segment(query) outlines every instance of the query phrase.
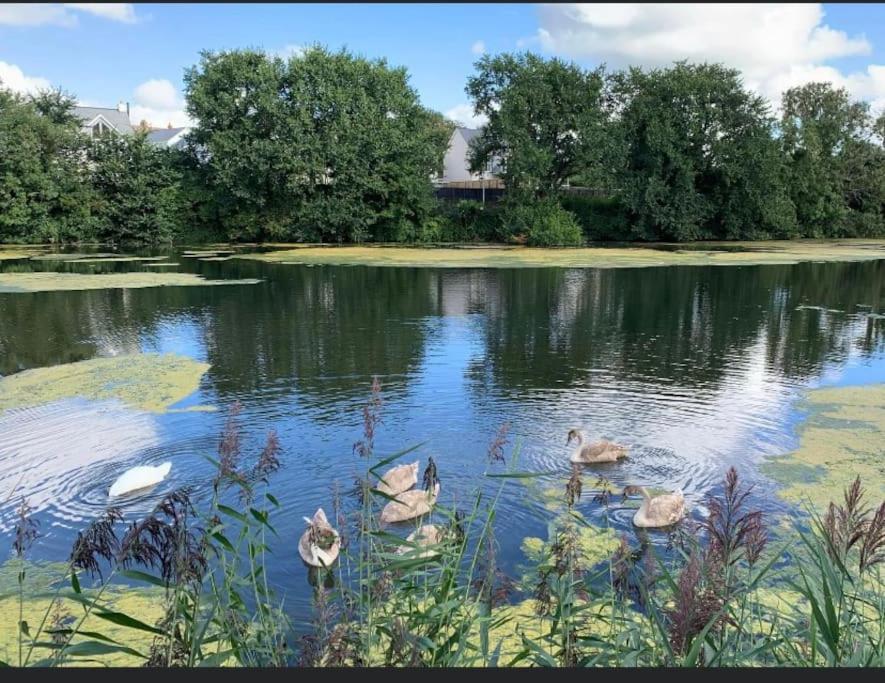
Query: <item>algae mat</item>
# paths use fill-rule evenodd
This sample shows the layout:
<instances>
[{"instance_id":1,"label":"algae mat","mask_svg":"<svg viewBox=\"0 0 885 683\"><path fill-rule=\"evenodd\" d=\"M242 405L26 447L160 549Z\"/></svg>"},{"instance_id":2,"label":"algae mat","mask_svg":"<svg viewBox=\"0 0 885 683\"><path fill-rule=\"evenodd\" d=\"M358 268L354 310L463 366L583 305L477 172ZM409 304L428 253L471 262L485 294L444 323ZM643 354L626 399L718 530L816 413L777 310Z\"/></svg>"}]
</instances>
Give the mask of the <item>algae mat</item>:
<instances>
[{"instance_id":1,"label":"algae mat","mask_svg":"<svg viewBox=\"0 0 885 683\"><path fill-rule=\"evenodd\" d=\"M734 243L709 243L701 245L686 245L671 251L646 247L534 248L514 246L484 246L425 248L388 246L296 246L268 252L239 255L235 257L276 263L316 265L356 265L422 267L549 267L594 268L649 267L676 265L744 265L789 264L812 261L840 262L885 259L885 240L831 240L821 241Z\"/></svg>"},{"instance_id":2,"label":"algae mat","mask_svg":"<svg viewBox=\"0 0 885 683\"><path fill-rule=\"evenodd\" d=\"M52 639L44 630L52 628L53 617L58 618L63 626L70 627L83 616L83 606L78 602L63 598L53 601L50 595L54 595L58 584L68 582L68 566L63 563L41 563L27 562L24 566L25 571L23 619L29 626L31 634L35 636L49 609L49 616L38 639L42 643ZM10 665L18 665L19 627L19 605L17 576L21 566L17 560L9 560L0 566L0 659ZM157 623L164 615L164 591L158 588L113 586L103 591L100 605L105 609L124 613L150 625ZM122 645L147 655L153 639L152 634L103 619L92 615L86 618L80 629L85 632L98 632ZM63 666L140 666L145 661L139 657L122 652L111 652L99 656L66 659ZM35 647L29 665L52 656L52 651L45 647ZM87 636L75 636L73 644L92 639ZM95 590L84 587L84 595L88 597L95 595ZM24 657L28 652L28 639L24 638ZM87 578L81 574L80 579L85 585Z\"/></svg>"},{"instance_id":3,"label":"algae mat","mask_svg":"<svg viewBox=\"0 0 885 683\"><path fill-rule=\"evenodd\" d=\"M26 247L4 247L0 246L0 261L7 260L30 258L39 253L38 250Z\"/></svg>"},{"instance_id":4,"label":"algae mat","mask_svg":"<svg viewBox=\"0 0 885 683\"><path fill-rule=\"evenodd\" d=\"M10 273L0 272L0 293L25 293L55 291L72 291L110 289L131 289L170 286L203 286L256 284L262 281L257 279L209 280L198 275L190 273L160 272L140 272L93 274L45 272Z\"/></svg>"},{"instance_id":5,"label":"algae mat","mask_svg":"<svg viewBox=\"0 0 885 683\"><path fill-rule=\"evenodd\" d=\"M822 515L830 500L841 504L844 490L859 475L866 491L866 503L877 506L885 496L885 383L876 385L821 389L809 391L804 404L809 410L809 416L800 429L800 445L797 450L784 456L772 459L762 465L762 472L785 485L779 494L787 501L801 505L810 503L815 511Z\"/></svg>"},{"instance_id":6,"label":"algae mat","mask_svg":"<svg viewBox=\"0 0 885 683\"><path fill-rule=\"evenodd\" d=\"M94 359L73 363L29 370L0 379L0 412L14 408L32 407L68 398L81 397L91 400L118 400L130 406L152 412L161 412L198 390L201 378L210 366L187 357L170 354L136 354Z\"/></svg>"}]
</instances>

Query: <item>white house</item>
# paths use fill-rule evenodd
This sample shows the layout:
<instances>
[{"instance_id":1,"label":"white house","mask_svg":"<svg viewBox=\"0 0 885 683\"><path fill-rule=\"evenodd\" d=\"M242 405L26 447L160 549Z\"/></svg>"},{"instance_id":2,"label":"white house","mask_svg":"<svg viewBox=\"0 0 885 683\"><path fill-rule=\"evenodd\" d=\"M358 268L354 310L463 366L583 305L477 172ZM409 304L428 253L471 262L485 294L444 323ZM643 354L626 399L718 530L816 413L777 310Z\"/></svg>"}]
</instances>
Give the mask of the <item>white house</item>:
<instances>
[{"instance_id":1,"label":"white house","mask_svg":"<svg viewBox=\"0 0 885 683\"><path fill-rule=\"evenodd\" d=\"M482 133L481 129L473 129L459 126L454 131L451 137L448 149L444 157L442 175L435 178L436 182L442 184L454 182L473 181L495 177L500 168L500 163L494 162L489 165L484 176L477 173L471 173L469 169L468 153L470 141Z\"/></svg>"},{"instance_id":2,"label":"white house","mask_svg":"<svg viewBox=\"0 0 885 683\"><path fill-rule=\"evenodd\" d=\"M129 117L129 103L120 102L116 108L111 108L76 106L72 111L81 121L81 130L92 137L98 137L113 132L123 135L133 134L133 129Z\"/></svg>"}]
</instances>

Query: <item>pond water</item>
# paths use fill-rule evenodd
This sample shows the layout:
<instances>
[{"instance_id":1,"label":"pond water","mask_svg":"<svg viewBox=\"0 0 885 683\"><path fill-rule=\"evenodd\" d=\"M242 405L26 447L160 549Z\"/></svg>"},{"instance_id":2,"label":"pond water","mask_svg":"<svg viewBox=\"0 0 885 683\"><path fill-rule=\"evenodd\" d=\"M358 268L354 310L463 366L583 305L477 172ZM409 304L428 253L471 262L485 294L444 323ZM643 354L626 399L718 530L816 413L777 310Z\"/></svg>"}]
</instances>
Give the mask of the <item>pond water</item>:
<instances>
[{"instance_id":1,"label":"pond water","mask_svg":"<svg viewBox=\"0 0 885 683\"><path fill-rule=\"evenodd\" d=\"M310 588L296 549L304 518L321 506L330 511L334 483L348 490L364 465L351 449L362 433L362 408L368 401L373 374L380 378L384 403L374 448L383 455L423 442L417 454L423 465L429 455L438 463L443 502L467 506L476 490L494 491L501 481L485 479L488 446L502 422L511 424L508 457L519 443L519 470L552 473L544 480L506 483L496 521L500 563L512 574L523 558L519 545L525 536L544 536L552 513L538 492L547 487L562 488L569 472L566 434L572 426L631 446L628 460L589 471L579 510L594 521L604 516L591 491L598 472L615 484L684 491L694 517L703 517L705 495L716 491L729 464L756 483L753 501L775 516L790 512L775 494L777 485L758 472L761 460L796 447L802 392L817 386L885 381L885 320L869 315L885 305L885 261L753 266L688 266L614 269L506 268L457 269L288 265L241 260L205 261L173 255L174 271L198 273L212 279L261 279L256 284L0 294L0 375L100 357L143 352L175 353L210 364L197 391L177 406L210 406L218 410L146 412L118 403L72 397L0 413L0 546L6 554L19 492L31 502L43 533L31 555L38 559L66 560L77 531L105 509L109 484L128 466L173 461L172 475L161 486L126 507L131 518L146 510L164 493L183 484L207 494L214 471L204 456L214 456L227 410L239 400L247 454L259 452L268 430L276 429L283 447L282 468L271 477L271 490L279 500L271 578L297 622L309 619ZM51 270L78 272L158 272L152 262L77 263L6 261L0 271ZM632 511L617 498L608 514L617 530L633 537ZM666 534L651 534L652 543L666 544ZM4 494L21 482L14 501Z\"/></svg>"}]
</instances>

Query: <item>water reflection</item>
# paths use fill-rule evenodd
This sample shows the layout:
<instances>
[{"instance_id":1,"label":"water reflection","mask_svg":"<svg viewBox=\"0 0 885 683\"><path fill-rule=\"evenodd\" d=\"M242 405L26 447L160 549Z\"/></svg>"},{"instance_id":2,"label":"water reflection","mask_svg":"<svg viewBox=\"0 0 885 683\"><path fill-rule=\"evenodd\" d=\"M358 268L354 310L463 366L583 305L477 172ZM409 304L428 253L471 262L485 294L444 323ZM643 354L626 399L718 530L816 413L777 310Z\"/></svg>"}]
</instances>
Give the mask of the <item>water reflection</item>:
<instances>
[{"instance_id":1,"label":"water reflection","mask_svg":"<svg viewBox=\"0 0 885 683\"><path fill-rule=\"evenodd\" d=\"M176 351L212 364L196 403L220 407L219 413L124 417L90 405L48 406L20 419L10 413L0 415L0 499L27 462L29 469L22 491L58 524L89 518L105 503L100 496L120 468L175 456L174 481L199 487L212 476L204 456L213 453L226 406L242 400L246 442L260 446L268 429L277 428L284 448L284 466L271 483L283 506L275 526L293 550L274 567L272 579L298 605L307 605L310 593L295 547L304 515L329 504L334 483L348 488L361 465L352 453L373 373L382 377L385 405L375 449L386 454L426 440L420 459L432 455L441 468L442 503L464 505L476 487L485 487L486 449L500 423L510 421L512 438L521 444L520 468L556 473L534 488L561 487L568 470L567 429L575 427L631 445L629 459L600 471L615 483L684 490L696 516L704 514L703 500L729 464L739 464L749 480L758 476L753 465L763 455L783 452L795 446L795 400L804 388L845 375L882 377L885 321L867 314L881 311L885 289L885 262L732 267L680 267L602 270L536 269L415 269L281 265L245 261L205 262L180 258L181 268L212 277L264 279L255 286L195 287L0 295L0 374L105 355L143 351ZM512 569L521 559L519 544L525 535L543 535L551 513L518 482L507 482L498 519L502 563ZM37 551L55 559L67 552L73 531L62 528ZM631 533L632 508L614 504L609 515L615 526ZM769 482L760 481L757 493L766 509L778 510ZM585 495L578 508L591 519L606 514ZM43 263L13 266L80 270L87 265ZM118 263L88 267L93 271L147 267ZM7 521L12 502L0 516Z\"/></svg>"}]
</instances>

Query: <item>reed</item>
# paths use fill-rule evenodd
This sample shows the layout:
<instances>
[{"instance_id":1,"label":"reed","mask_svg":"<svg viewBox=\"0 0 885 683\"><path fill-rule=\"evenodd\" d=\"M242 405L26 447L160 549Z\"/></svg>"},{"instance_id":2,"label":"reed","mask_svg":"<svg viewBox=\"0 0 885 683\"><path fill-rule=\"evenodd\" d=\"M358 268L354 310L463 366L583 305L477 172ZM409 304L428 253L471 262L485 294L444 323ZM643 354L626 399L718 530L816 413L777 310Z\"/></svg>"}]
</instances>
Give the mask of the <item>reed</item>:
<instances>
[{"instance_id":1,"label":"reed","mask_svg":"<svg viewBox=\"0 0 885 683\"><path fill-rule=\"evenodd\" d=\"M363 437L354 445L355 495L346 497L338 485L332 493L333 524L340 534L342 552L335 566L312 571L313 611L308 634L296 639L291 616L267 580L267 557L278 538L272 519L280 505L269 489L270 477L286 460L274 432L251 458L241 438L240 406L232 408L219 440L212 499L194 502L186 489L171 493L146 518L124 525L119 511L112 508L81 532L74 543L63 578L48 595L49 605L39 625L24 621L26 555L38 536L38 523L23 500L13 542L14 560L19 563L19 659L5 665L38 666L96 663L121 652L151 666L555 666L882 666L885 662L885 600L881 572L885 551L885 503L868 508L860 478L846 490L843 502L831 504L821 518L812 509L791 540L772 547L767 522L733 468L726 473L721 494L706 501L709 514L698 526L686 521L674 534L670 552L659 554L646 542L635 548L625 534L607 561L589 563L580 549L580 534L591 527L577 509L584 493L581 469L574 469L562 490L563 511L550 526L549 537L520 585L502 573L497 561L496 508L503 491L517 480L539 476L518 470L519 445L510 448L506 424L490 437L484 476L498 485L491 496L478 492L461 508L439 502L424 521L441 530L432 545L409 542L380 524L380 510L391 498L375 487L386 467L421 445L388 455L376 453L375 438L383 417L382 387L375 378L363 415ZM163 595L164 616L153 624L113 609L107 599L110 586L122 579L151 586ZM125 645L93 624L108 623L142 634L144 648ZM601 478L587 500L608 510L612 486ZM429 489L446 477L430 456L421 485Z\"/></svg>"}]
</instances>

